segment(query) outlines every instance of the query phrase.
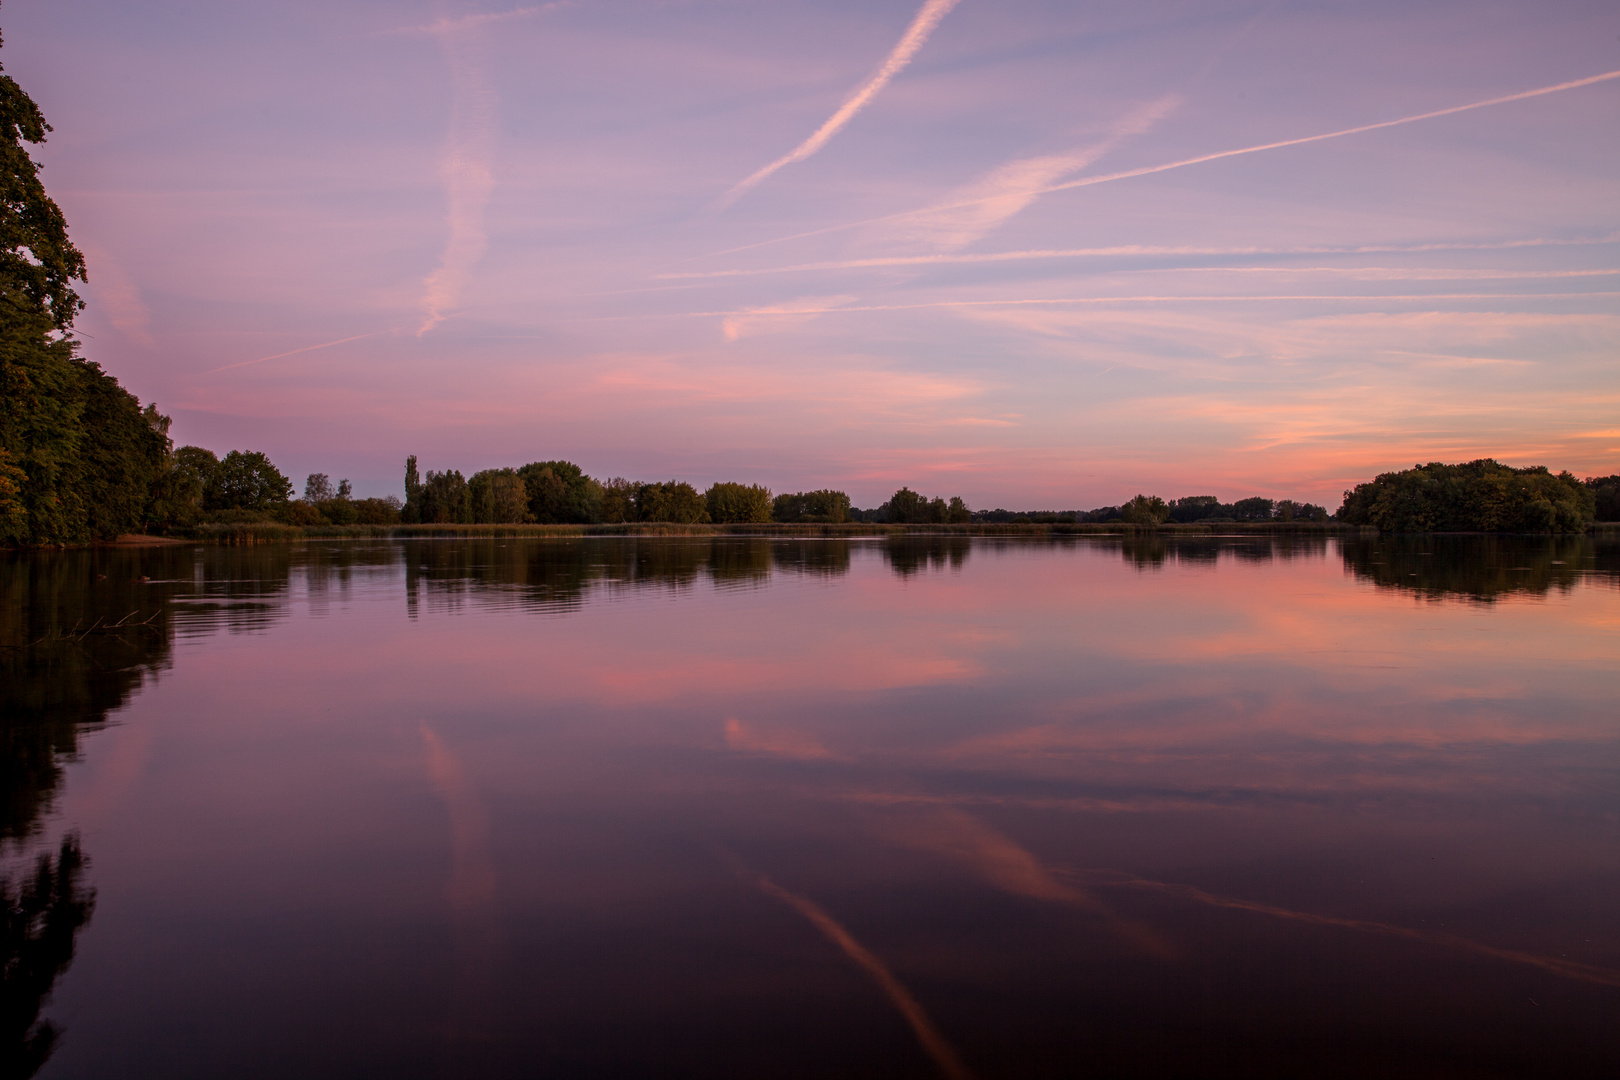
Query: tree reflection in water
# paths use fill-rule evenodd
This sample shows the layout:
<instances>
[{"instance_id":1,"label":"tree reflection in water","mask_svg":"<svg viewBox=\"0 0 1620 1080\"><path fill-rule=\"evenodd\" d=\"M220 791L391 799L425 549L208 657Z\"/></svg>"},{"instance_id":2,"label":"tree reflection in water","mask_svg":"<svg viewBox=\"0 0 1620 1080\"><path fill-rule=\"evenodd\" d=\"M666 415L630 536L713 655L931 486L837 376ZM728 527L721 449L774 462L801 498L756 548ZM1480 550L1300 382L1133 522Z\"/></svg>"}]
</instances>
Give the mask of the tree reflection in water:
<instances>
[{"instance_id":1,"label":"tree reflection in water","mask_svg":"<svg viewBox=\"0 0 1620 1080\"><path fill-rule=\"evenodd\" d=\"M15 885L0 877L0 916L5 920L4 953L0 960L0 1061L6 1062L2 1076L21 1078L34 1076L49 1058L62 1032L52 1021L38 1019L57 979L73 959L76 935L91 916L95 894L81 882L86 862L74 835L64 838L55 854L41 853L31 872Z\"/></svg>"},{"instance_id":2,"label":"tree reflection in water","mask_svg":"<svg viewBox=\"0 0 1620 1080\"><path fill-rule=\"evenodd\" d=\"M1430 600L1456 598L1487 604L1513 596L1544 596L1554 591L1567 594L1583 581L1590 583L1620 580L1620 537L1597 534L1581 536L1458 535L1391 535L1364 537L1352 534L1338 541L1347 571L1379 588L1406 591Z\"/></svg>"}]
</instances>

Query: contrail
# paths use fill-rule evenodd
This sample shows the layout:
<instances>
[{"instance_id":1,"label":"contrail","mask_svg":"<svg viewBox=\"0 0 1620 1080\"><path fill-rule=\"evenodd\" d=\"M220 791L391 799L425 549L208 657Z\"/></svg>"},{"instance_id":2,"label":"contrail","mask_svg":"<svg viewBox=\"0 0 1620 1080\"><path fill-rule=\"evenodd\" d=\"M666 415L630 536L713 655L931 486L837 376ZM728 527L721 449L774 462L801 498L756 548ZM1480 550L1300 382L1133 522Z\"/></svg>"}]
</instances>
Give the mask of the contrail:
<instances>
[{"instance_id":1,"label":"contrail","mask_svg":"<svg viewBox=\"0 0 1620 1080\"><path fill-rule=\"evenodd\" d=\"M685 318L796 315L961 308L994 307L1218 302L1222 303L1332 301L1339 302L1403 302L1481 300L1608 298L1620 296L1620 291L1585 291L1581 292L1447 293L1383 294L1373 295L1347 294L1306 294L1250 295L1235 294L1103 296L1031 299L999 299L922 302L909 304L828 306L818 307L785 306L674 313L668 316L648 316ZM611 318L643 318L637 316Z\"/></svg>"},{"instance_id":2,"label":"contrail","mask_svg":"<svg viewBox=\"0 0 1620 1080\"><path fill-rule=\"evenodd\" d=\"M323 349L350 342L380 335L388 331L377 331L304 347L273 355L226 365L202 372L203 375L211 374Z\"/></svg>"},{"instance_id":3,"label":"contrail","mask_svg":"<svg viewBox=\"0 0 1620 1080\"><path fill-rule=\"evenodd\" d=\"M1157 173L1226 158L1310 143L1399 126L1546 95L1620 78L1620 69L1607 73L1486 100L1326 133L1213 153L1155 166L1083 178L1054 185L1048 191L1054 192Z\"/></svg>"},{"instance_id":4,"label":"contrail","mask_svg":"<svg viewBox=\"0 0 1620 1080\"><path fill-rule=\"evenodd\" d=\"M961 0L927 0L917 14L906 32L879 69L867 82L857 89L829 119L800 145L786 155L760 169L731 188L720 200L720 206L725 206L784 166L807 159L818 151L883 89L911 60L943 18Z\"/></svg>"},{"instance_id":5,"label":"contrail","mask_svg":"<svg viewBox=\"0 0 1620 1080\"><path fill-rule=\"evenodd\" d=\"M1620 78L1620 69L1606 73L1485 100L1376 123L1309 136L1217 152L1159 165L1083 178L1058 184L1032 194L1050 193L1168 171L1216 160L1333 139L1422 121L1518 101L1583 87ZM716 257L794 240L813 237L978 203L986 200L976 199L956 204L921 208L804 232L713 252L708 257Z\"/></svg>"},{"instance_id":6,"label":"contrail","mask_svg":"<svg viewBox=\"0 0 1620 1080\"><path fill-rule=\"evenodd\" d=\"M908 221L906 231L941 247L958 248L972 242L1029 206L1056 182L1092 165L1129 137L1147 132L1181 103L1179 96L1169 95L1131 111L1112 126L1103 139L1089 147L1074 152L1010 161L963 190L932 214L922 211Z\"/></svg>"},{"instance_id":7,"label":"contrail","mask_svg":"<svg viewBox=\"0 0 1620 1080\"><path fill-rule=\"evenodd\" d=\"M1506 250L1547 246L1572 246L1620 243L1620 233L1595 238L1541 239L1478 243L1468 242L1392 245L1259 247L1230 247L1131 245L1062 249L1036 249L982 253L946 253L839 260L760 268L678 272L655 275L654 280L675 280L743 277L802 272L936 265L989 263L1034 260L1060 260L1098 257L1153 256L1341 255Z\"/></svg>"},{"instance_id":8,"label":"contrail","mask_svg":"<svg viewBox=\"0 0 1620 1080\"><path fill-rule=\"evenodd\" d=\"M782 888L763 876L757 878L761 891L786 903L810 922L875 981L911 1026L920 1044L950 1080L970 1080L971 1074L910 992L890 971L884 963L856 940L843 926L811 900Z\"/></svg>"},{"instance_id":9,"label":"contrail","mask_svg":"<svg viewBox=\"0 0 1620 1080\"><path fill-rule=\"evenodd\" d=\"M487 247L484 215L493 187L492 157L495 138L495 93L480 62L478 42L465 40L465 35L442 34L441 39L450 60L454 98L450 143L442 168L448 204L448 235L438 268L426 280L422 304L425 319L416 334L420 337L439 324L459 300L467 279Z\"/></svg>"}]
</instances>

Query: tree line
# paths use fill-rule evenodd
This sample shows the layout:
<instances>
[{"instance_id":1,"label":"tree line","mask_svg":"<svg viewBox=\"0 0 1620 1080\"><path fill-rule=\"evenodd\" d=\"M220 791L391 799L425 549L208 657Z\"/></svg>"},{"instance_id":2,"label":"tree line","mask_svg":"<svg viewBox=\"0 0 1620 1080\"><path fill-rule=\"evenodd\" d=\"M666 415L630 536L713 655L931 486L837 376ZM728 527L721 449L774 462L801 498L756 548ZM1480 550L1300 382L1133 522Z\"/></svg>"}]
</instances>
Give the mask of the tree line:
<instances>
[{"instance_id":1,"label":"tree line","mask_svg":"<svg viewBox=\"0 0 1620 1080\"><path fill-rule=\"evenodd\" d=\"M609 524L654 522L683 524L816 523L967 523L973 515L961 497L930 499L904 486L879 507L864 511L853 507L847 493L829 489L775 494L765 485L718 481L702 492L688 482L675 480L652 482L616 478L597 480L569 461L534 462L520 467L484 470L466 478L458 470L420 472L415 455L406 459L405 496L398 520L408 524Z\"/></svg>"}]
</instances>

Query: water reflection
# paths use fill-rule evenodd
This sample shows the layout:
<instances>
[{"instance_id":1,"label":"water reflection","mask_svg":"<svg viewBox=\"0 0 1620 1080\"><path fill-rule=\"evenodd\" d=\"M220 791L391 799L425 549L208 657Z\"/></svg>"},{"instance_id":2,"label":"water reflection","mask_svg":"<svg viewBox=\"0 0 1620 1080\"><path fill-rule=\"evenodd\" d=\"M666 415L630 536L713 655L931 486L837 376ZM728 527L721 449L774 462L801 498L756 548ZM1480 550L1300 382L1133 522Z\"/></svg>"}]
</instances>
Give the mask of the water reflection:
<instances>
[{"instance_id":1,"label":"water reflection","mask_svg":"<svg viewBox=\"0 0 1620 1080\"><path fill-rule=\"evenodd\" d=\"M44 754L52 764L18 837L77 825L95 854L101 911L53 1005L74 1021L50 1065L62 1075L755 1076L1607 1075L1620 1065L1610 1026L1620 1002L1620 740L1613 723L1619 565L1601 539L1412 546L1404 539L1138 536L1041 540L491 539L49 554L4 564L8 643L64 642L16 620L54 595L60 628L162 609L138 638L84 641L123 687ZM158 732L111 795L107 739ZM41 652L15 670L36 697L70 671ZM86 740L120 701L122 728ZM1541 565L1544 575L1503 579L1501 567ZM71 678L104 677L81 659Z\"/></svg>"},{"instance_id":2,"label":"water reflection","mask_svg":"<svg viewBox=\"0 0 1620 1080\"><path fill-rule=\"evenodd\" d=\"M1430 599L1461 598L1487 604L1515 595L1544 596L1553 591L1567 594L1583 581L1615 583L1620 577L1620 536L1431 536L1401 535L1364 538L1352 534L1339 542L1347 570L1381 588L1408 592Z\"/></svg>"},{"instance_id":3,"label":"water reflection","mask_svg":"<svg viewBox=\"0 0 1620 1080\"><path fill-rule=\"evenodd\" d=\"M91 917L95 894L82 883L85 862L76 837L65 837L55 853L41 853L15 884L0 876L0 916L4 921L4 942L0 944L0 1066L5 1077L21 1079L34 1076L52 1055L62 1030L50 1020L40 1020L40 1014L57 981L74 956L76 937Z\"/></svg>"}]
</instances>

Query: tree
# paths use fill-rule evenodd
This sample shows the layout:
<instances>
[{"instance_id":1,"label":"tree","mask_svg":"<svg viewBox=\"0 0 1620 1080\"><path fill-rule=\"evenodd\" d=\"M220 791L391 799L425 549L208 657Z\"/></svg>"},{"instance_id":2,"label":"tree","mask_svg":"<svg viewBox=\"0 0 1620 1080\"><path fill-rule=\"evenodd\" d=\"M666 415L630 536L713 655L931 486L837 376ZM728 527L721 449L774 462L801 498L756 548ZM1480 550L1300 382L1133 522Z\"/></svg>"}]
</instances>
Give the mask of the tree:
<instances>
[{"instance_id":1,"label":"tree","mask_svg":"<svg viewBox=\"0 0 1620 1080\"><path fill-rule=\"evenodd\" d=\"M635 493L636 520L647 522L661 522L687 524L707 521L707 510L703 498L691 484L672 480L667 482L639 484Z\"/></svg>"},{"instance_id":2,"label":"tree","mask_svg":"<svg viewBox=\"0 0 1620 1080\"><path fill-rule=\"evenodd\" d=\"M434 472L429 470L419 492L419 510L421 524L466 524L472 522L471 502L466 482L459 471Z\"/></svg>"},{"instance_id":3,"label":"tree","mask_svg":"<svg viewBox=\"0 0 1620 1080\"><path fill-rule=\"evenodd\" d=\"M603 486L587 475L579 466L567 461L532 462L516 471L526 485L528 496L528 513L533 521L548 524L589 523L602 520Z\"/></svg>"},{"instance_id":4,"label":"tree","mask_svg":"<svg viewBox=\"0 0 1620 1080\"><path fill-rule=\"evenodd\" d=\"M82 359L71 336L72 322L84 305L71 284L86 277L84 257L68 239L65 218L43 186L25 143L40 144L51 129L35 104L11 77L0 74L0 448L22 476L0 522L0 542L38 544L84 541L142 527L168 464L167 420L150 407L144 415L139 402L96 365Z\"/></svg>"},{"instance_id":5,"label":"tree","mask_svg":"<svg viewBox=\"0 0 1620 1080\"><path fill-rule=\"evenodd\" d=\"M972 512L963 499L959 495L950 499L946 510L945 519L947 523L956 524L964 524L972 521Z\"/></svg>"},{"instance_id":6,"label":"tree","mask_svg":"<svg viewBox=\"0 0 1620 1080\"><path fill-rule=\"evenodd\" d=\"M1154 526L1164 523L1170 515L1171 507L1160 497L1140 494L1120 507L1121 519L1130 523Z\"/></svg>"},{"instance_id":7,"label":"tree","mask_svg":"<svg viewBox=\"0 0 1620 1080\"><path fill-rule=\"evenodd\" d=\"M26 474L14 464L8 451L0 447L0 535L14 535L22 531L27 521L26 511L22 498L22 490L28 479Z\"/></svg>"},{"instance_id":8,"label":"tree","mask_svg":"<svg viewBox=\"0 0 1620 1080\"><path fill-rule=\"evenodd\" d=\"M334 494L329 475L322 473L312 473L307 476L304 491L304 500L311 503L317 503L333 498Z\"/></svg>"},{"instance_id":9,"label":"tree","mask_svg":"<svg viewBox=\"0 0 1620 1080\"><path fill-rule=\"evenodd\" d=\"M906 487L901 487L886 504L888 509L887 521L895 523L925 523L928 517L927 502L924 497Z\"/></svg>"},{"instance_id":10,"label":"tree","mask_svg":"<svg viewBox=\"0 0 1620 1080\"><path fill-rule=\"evenodd\" d=\"M214 470L204 488L204 508L210 511L239 510L266 512L281 508L290 499L293 488L291 481L277 469L263 452L247 451L230 451Z\"/></svg>"},{"instance_id":11,"label":"tree","mask_svg":"<svg viewBox=\"0 0 1620 1080\"><path fill-rule=\"evenodd\" d=\"M636 520L636 494L642 485L638 482L616 477L601 484L602 496L600 507L600 521L608 523L628 523Z\"/></svg>"},{"instance_id":12,"label":"tree","mask_svg":"<svg viewBox=\"0 0 1620 1080\"><path fill-rule=\"evenodd\" d=\"M1454 531L1579 532L1594 519L1596 507L1595 491L1566 471L1555 475L1543 466L1515 469L1487 458L1454 465L1436 462L1382 475L1345 493L1338 517L1348 524L1373 526L1386 531L1409 532Z\"/></svg>"},{"instance_id":13,"label":"tree","mask_svg":"<svg viewBox=\"0 0 1620 1080\"><path fill-rule=\"evenodd\" d=\"M780 522L842 523L851 519L851 503L848 495L841 491L823 490L780 495L775 498L772 510L773 520Z\"/></svg>"},{"instance_id":14,"label":"tree","mask_svg":"<svg viewBox=\"0 0 1620 1080\"><path fill-rule=\"evenodd\" d=\"M1595 521L1620 521L1620 474L1603 477L1594 477L1586 479L1584 483L1591 490L1594 497Z\"/></svg>"},{"instance_id":15,"label":"tree","mask_svg":"<svg viewBox=\"0 0 1620 1080\"><path fill-rule=\"evenodd\" d=\"M187 446L169 454L168 467L152 486L152 495L147 514L149 524L169 528L190 526L198 522L204 513L203 498L205 486L219 466L217 456L203 447Z\"/></svg>"},{"instance_id":16,"label":"tree","mask_svg":"<svg viewBox=\"0 0 1620 1080\"><path fill-rule=\"evenodd\" d=\"M1238 521L1268 521L1272 519L1276 505L1272 500L1257 496L1240 500L1232 504L1232 517Z\"/></svg>"},{"instance_id":17,"label":"tree","mask_svg":"<svg viewBox=\"0 0 1620 1080\"><path fill-rule=\"evenodd\" d=\"M529 519L529 499L527 485L515 469L483 470L469 479L468 485L472 511L472 520L476 523L520 523Z\"/></svg>"},{"instance_id":18,"label":"tree","mask_svg":"<svg viewBox=\"0 0 1620 1080\"><path fill-rule=\"evenodd\" d=\"M751 523L768 522L772 520L773 498L769 489L761 485L745 485L738 483L716 483L710 487L704 496L709 520L715 523Z\"/></svg>"}]
</instances>

